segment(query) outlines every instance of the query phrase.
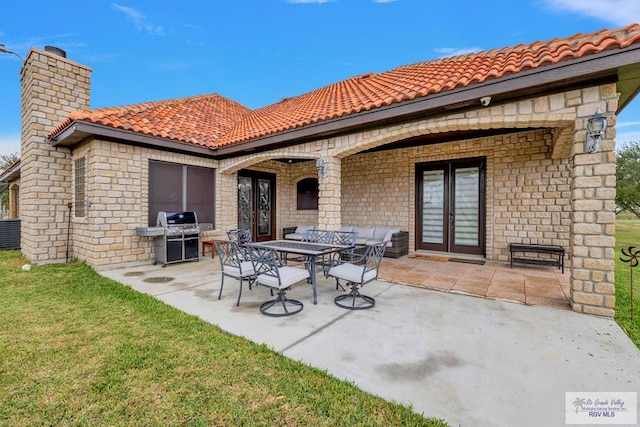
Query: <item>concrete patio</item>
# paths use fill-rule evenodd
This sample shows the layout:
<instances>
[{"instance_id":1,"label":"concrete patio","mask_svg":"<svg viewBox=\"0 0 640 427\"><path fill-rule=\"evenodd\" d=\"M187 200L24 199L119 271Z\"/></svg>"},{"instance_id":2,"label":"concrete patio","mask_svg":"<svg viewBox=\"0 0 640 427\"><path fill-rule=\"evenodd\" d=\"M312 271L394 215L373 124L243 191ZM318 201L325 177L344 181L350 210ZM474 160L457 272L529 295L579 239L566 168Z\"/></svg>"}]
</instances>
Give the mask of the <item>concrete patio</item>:
<instances>
[{"instance_id":1,"label":"concrete patio","mask_svg":"<svg viewBox=\"0 0 640 427\"><path fill-rule=\"evenodd\" d=\"M318 280L318 305L312 305L310 285L297 285L288 295L304 302L304 310L292 318L272 318L261 315L257 306L271 297L265 288L245 289L239 308L235 305L238 287L235 281L227 279L221 300L217 299L220 281L218 260L206 257L196 263L190 262L166 266L150 265L99 271L104 275L215 325L228 332L268 346L281 354L324 370L338 378L352 381L365 391L408 405L419 413L444 419L453 426L560 426L565 424L565 392L586 391L640 391L640 352L613 320L575 313L567 310L529 305L537 301L527 293L528 285L548 286L541 278L553 273L544 268L534 273L529 268L507 272L508 266L428 262L406 258L383 260L383 276L427 284L429 278L451 292L444 292L380 280L367 285L363 292L376 298L376 306L369 311L346 311L334 305L335 289L333 282L323 278ZM493 299L493 286L522 290L524 300L517 303ZM472 280L488 282L481 298L457 293L470 291ZM459 277L454 283L442 277Z\"/></svg>"}]
</instances>

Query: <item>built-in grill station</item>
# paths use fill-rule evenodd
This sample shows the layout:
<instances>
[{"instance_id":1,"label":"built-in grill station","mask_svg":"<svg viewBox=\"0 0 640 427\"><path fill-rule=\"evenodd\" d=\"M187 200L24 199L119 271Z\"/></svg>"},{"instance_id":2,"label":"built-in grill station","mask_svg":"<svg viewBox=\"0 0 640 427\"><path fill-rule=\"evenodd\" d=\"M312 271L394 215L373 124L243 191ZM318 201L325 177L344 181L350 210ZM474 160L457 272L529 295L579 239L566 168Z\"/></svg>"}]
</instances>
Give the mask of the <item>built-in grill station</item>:
<instances>
[{"instance_id":1,"label":"built-in grill station","mask_svg":"<svg viewBox=\"0 0 640 427\"><path fill-rule=\"evenodd\" d=\"M155 245L155 264L161 263L164 268L168 264L191 260L199 261L199 236L200 228L197 221L197 217L195 212L188 211L180 212L167 212L159 211L157 218L156 227L142 227L136 228L136 234L142 236L156 236Z\"/></svg>"}]
</instances>

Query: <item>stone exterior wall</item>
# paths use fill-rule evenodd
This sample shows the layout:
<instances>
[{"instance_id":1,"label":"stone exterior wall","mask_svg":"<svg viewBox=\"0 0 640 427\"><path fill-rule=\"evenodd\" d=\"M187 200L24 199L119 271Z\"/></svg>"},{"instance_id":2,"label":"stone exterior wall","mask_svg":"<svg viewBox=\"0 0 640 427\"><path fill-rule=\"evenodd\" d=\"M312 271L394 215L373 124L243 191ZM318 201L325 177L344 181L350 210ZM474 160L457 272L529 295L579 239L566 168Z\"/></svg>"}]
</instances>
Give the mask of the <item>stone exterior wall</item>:
<instances>
[{"instance_id":1,"label":"stone exterior wall","mask_svg":"<svg viewBox=\"0 0 640 427\"><path fill-rule=\"evenodd\" d=\"M244 168L276 173L276 236L282 227L311 222L322 228L337 229L343 224L397 226L411 233L410 249L415 250L415 165L420 162L486 156L486 258L506 262L508 242L517 241L560 244L569 248L572 297L573 310L612 317L615 304L614 290L615 172L615 113L618 101L615 84L558 93L364 131L219 161L97 140L73 148L51 147L45 136L74 111L88 108L90 69L53 54L34 49L28 54L22 74L22 159L19 208L22 221L22 250L26 257L36 263L64 260L66 252L95 266L118 265L151 261L154 257L152 238L135 236L135 227L147 225L148 160L152 159L216 169L216 228L204 237L223 237L226 230L237 226L237 172ZM487 129L522 129L509 134L376 152L363 152L420 135ZM66 246L68 203L73 201L73 160L85 158L86 200L91 202L84 217L73 217L71 246ZM319 176L320 200L318 211L296 211L295 206L296 184L302 178L317 176L314 159L323 159L328 166L328 176ZM585 153L586 123L597 107L609 117L609 126L600 153ZM273 161L281 158L308 159L313 161L289 164Z\"/></svg>"},{"instance_id":2,"label":"stone exterior wall","mask_svg":"<svg viewBox=\"0 0 640 427\"><path fill-rule=\"evenodd\" d=\"M288 180L282 183L283 190L278 193L278 203L282 205L284 215L278 218L283 218L278 222L280 223L279 232L282 233L282 227L290 227L300 225L318 225L318 210L297 210L297 183L301 180L307 178L318 178L315 162L310 161L293 164L288 167Z\"/></svg>"},{"instance_id":3,"label":"stone exterior wall","mask_svg":"<svg viewBox=\"0 0 640 427\"><path fill-rule=\"evenodd\" d=\"M571 194L572 205L571 238L571 250L574 255L571 286L571 303L574 311L613 317L615 312L615 282L614 278L615 262L615 196L616 188L615 165L615 115L618 105L618 97L614 83L584 90L577 104L576 127L579 131L574 134ZM597 109L607 115L609 126L603 139L601 150L593 154L587 152L585 146L587 121Z\"/></svg>"},{"instance_id":4,"label":"stone exterior wall","mask_svg":"<svg viewBox=\"0 0 640 427\"><path fill-rule=\"evenodd\" d=\"M21 77L22 96L21 117L22 121L21 142L21 168L19 209L21 221L21 248L24 255L34 263L64 261L68 250L67 241L68 208L67 203L71 202L71 155L69 149L52 147L47 141L47 134L65 120L71 112L89 108L90 88L90 68L49 52L31 49L25 61Z\"/></svg>"},{"instance_id":5,"label":"stone exterior wall","mask_svg":"<svg viewBox=\"0 0 640 427\"><path fill-rule=\"evenodd\" d=\"M561 245L568 249L567 265L571 266L572 306L577 311L613 317L614 297L614 214L615 180L614 125L617 100L615 83L602 86L554 94L367 131L228 160L220 163L222 170L234 170L240 165L247 168L269 159L290 157L321 158L329 165L329 176L320 178L320 204L318 212L318 227L336 229L343 223L397 226L410 232L410 250L415 250L415 164L421 162L487 156L486 231L486 257L491 260L508 261L508 243L515 241ZM514 129L522 128L521 132L499 136L363 154L361 152L415 136L456 131L505 128ZM588 118L595 113L597 107L608 115L610 124L600 153L585 154L586 126ZM283 221L295 224L293 216ZM296 185L291 178L289 187Z\"/></svg>"},{"instance_id":6,"label":"stone exterior wall","mask_svg":"<svg viewBox=\"0 0 640 427\"><path fill-rule=\"evenodd\" d=\"M73 217L72 224L73 246L73 256L92 265L100 267L155 261L155 241L153 237L143 237L135 235L135 228L148 226L148 192L149 160L156 160L215 169L218 163L214 160L126 145L95 139L74 150L73 160L85 157L86 199L92 203L86 208L84 217ZM203 234L204 239L222 235L229 228L229 222L224 218L229 215L225 208L226 200L235 197L231 189L224 191L224 180L216 193L216 229Z\"/></svg>"},{"instance_id":7,"label":"stone exterior wall","mask_svg":"<svg viewBox=\"0 0 640 427\"><path fill-rule=\"evenodd\" d=\"M570 242L570 176L568 159L551 159L550 131L539 130L493 137L438 144L350 156L342 161L342 222L348 224L398 227L410 233L410 249L415 250L415 168L417 163L478 157L486 157L486 259L508 262L508 244L518 242L562 245L568 249ZM532 153L541 154L533 159Z\"/></svg>"}]
</instances>

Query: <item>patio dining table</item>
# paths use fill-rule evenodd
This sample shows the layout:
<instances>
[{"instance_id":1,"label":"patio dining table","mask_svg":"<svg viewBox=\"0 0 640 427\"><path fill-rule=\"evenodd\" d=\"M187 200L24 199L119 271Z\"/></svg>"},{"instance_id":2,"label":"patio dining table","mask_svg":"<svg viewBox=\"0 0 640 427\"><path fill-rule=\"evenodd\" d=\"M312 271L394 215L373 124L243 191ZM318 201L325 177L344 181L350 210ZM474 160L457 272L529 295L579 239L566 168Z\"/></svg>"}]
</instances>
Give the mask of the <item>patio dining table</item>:
<instances>
[{"instance_id":1,"label":"patio dining table","mask_svg":"<svg viewBox=\"0 0 640 427\"><path fill-rule=\"evenodd\" d=\"M320 243L304 242L288 240L272 240L274 241L254 242L244 244L247 246L258 248L272 248L280 253L300 255L304 256L309 262L309 266L313 295L313 304L317 304L316 269L316 262L317 258L321 257L345 250L354 248L354 245L342 245L326 243Z\"/></svg>"}]
</instances>

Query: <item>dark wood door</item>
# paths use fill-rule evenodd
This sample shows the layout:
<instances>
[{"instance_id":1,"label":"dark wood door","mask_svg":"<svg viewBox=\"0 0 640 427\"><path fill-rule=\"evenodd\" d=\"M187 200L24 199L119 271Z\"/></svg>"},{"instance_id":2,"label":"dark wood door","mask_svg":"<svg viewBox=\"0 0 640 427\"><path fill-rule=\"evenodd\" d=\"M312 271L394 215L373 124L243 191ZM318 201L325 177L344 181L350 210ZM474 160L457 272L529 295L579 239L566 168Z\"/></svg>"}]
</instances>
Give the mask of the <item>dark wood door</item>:
<instances>
[{"instance_id":1,"label":"dark wood door","mask_svg":"<svg viewBox=\"0 0 640 427\"><path fill-rule=\"evenodd\" d=\"M265 241L275 239L276 234L275 225L275 174L245 170L241 170L238 175L238 228L246 228L251 230L254 241Z\"/></svg>"}]
</instances>

